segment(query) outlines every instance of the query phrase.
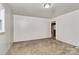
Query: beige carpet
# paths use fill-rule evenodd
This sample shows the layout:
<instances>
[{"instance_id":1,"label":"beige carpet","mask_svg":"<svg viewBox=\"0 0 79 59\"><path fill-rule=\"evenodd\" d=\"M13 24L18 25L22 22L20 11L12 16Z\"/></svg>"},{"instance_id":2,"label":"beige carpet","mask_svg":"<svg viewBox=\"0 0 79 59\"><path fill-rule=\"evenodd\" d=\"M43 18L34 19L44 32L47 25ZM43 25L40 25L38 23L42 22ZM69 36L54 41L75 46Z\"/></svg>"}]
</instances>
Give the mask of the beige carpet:
<instances>
[{"instance_id":1,"label":"beige carpet","mask_svg":"<svg viewBox=\"0 0 79 59\"><path fill-rule=\"evenodd\" d=\"M76 48L75 46L65 43L61 42L57 40L49 39L42 39L40 40L27 41L25 42L14 43L8 53L10 55L78 55L79 53L79 48Z\"/></svg>"}]
</instances>

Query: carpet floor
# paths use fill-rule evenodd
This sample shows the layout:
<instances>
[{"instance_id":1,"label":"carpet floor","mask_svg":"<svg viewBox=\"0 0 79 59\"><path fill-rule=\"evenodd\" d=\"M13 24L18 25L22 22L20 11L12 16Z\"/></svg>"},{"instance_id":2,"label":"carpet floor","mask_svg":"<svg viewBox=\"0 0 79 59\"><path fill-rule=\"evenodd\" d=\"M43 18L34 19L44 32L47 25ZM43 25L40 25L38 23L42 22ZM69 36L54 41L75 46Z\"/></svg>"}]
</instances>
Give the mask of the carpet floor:
<instances>
[{"instance_id":1,"label":"carpet floor","mask_svg":"<svg viewBox=\"0 0 79 59\"><path fill-rule=\"evenodd\" d=\"M7 54L10 55L79 55L79 48L75 46L62 42L57 40L51 39L39 39L41 40L37 40L27 41L23 42L13 43L12 47L10 49Z\"/></svg>"}]
</instances>

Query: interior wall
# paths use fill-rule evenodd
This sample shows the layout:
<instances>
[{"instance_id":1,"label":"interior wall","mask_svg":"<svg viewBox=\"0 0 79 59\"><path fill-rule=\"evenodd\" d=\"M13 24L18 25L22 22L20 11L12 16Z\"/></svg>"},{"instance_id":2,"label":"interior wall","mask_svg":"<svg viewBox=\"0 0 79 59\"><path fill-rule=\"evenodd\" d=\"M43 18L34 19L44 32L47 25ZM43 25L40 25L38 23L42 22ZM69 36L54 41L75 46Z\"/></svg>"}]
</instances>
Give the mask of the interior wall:
<instances>
[{"instance_id":1,"label":"interior wall","mask_svg":"<svg viewBox=\"0 0 79 59\"><path fill-rule=\"evenodd\" d=\"M52 21L55 20L56 22L56 39L70 44L77 46L79 46L79 10L77 10L63 15L62 16L58 16L58 17L52 19Z\"/></svg>"},{"instance_id":2,"label":"interior wall","mask_svg":"<svg viewBox=\"0 0 79 59\"><path fill-rule=\"evenodd\" d=\"M32 17L19 15L14 15L14 42L23 41L32 40L44 38L50 38L51 37L50 24L50 20L45 18Z\"/></svg>"},{"instance_id":3,"label":"interior wall","mask_svg":"<svg viewBox=\"0 0 79 59\"><path fill-rule=\"evenodd\" d=\"M11 9L9 8L7 4L3 4L3 6L5 9L5 32L4 33L0 33L0 54L6 54L12 43L13 37L13 22Z\"/></svg>"}]
</instances>

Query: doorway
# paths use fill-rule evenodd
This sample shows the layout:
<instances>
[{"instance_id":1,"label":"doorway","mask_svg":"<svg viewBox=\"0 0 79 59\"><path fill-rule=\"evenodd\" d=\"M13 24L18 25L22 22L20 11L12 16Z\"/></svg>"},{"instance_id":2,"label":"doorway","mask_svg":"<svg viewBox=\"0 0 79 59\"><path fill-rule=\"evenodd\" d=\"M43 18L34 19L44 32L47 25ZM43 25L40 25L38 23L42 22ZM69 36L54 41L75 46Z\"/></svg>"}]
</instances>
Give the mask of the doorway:
<instances>
[{"instance_id":1,"label":"doorway","mask_svg":"<svg viewBox=\"0 0 79 59\"><path fill-rule=\"evenodd\" d=\"M51 24L51 38L56 39L56 21L53 21Z\"/></svg>"}]
</instances>

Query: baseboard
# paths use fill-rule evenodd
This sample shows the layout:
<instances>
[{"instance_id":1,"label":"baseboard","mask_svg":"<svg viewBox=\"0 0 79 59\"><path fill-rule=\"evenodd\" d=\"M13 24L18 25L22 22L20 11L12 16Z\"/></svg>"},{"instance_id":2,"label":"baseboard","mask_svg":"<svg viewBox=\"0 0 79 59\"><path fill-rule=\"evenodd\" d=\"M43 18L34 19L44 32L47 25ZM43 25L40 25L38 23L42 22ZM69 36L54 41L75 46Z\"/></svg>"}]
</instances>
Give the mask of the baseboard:
<instances>
[{"instance_id":1,"label":"baseboard","mask_svg":"<svg viewBox=\"0 0 79 59\"><path fill-rule=\"evenodd\" d=\"M72 44L65 41L60 40L56 40L58 41L69 45L76 47L74 48L78 48L79 47Z\"/></svg>"},{"instance_id":2,"label":"baseboard","mask_svg":"<svg viewBox=\"0 0 79 59\"><path fill-rule=\"evenodd\" d=\"M13 44L13 42L11 42L9 47L5 55L9 54L8 53L8 52Z\"/></svg>"},{"instance_id":3,"label":"baseboard","mask_svg":"<svg viewBox=\"0 0 79 59\"><path fill-rule=\"evenodd\" d=\"M53 39L50 37L46 38L35 39L24 41L12 42L15 43L20 43L30 41L40 40L45 39Z\"/></svg>"}]
</instances>

